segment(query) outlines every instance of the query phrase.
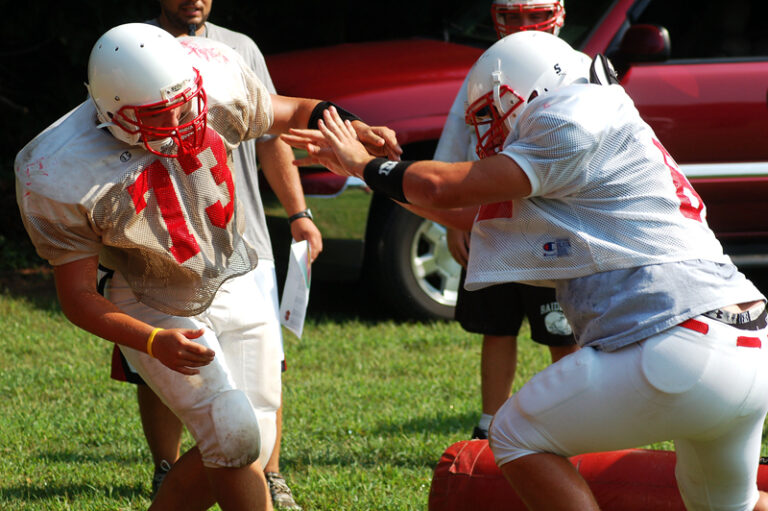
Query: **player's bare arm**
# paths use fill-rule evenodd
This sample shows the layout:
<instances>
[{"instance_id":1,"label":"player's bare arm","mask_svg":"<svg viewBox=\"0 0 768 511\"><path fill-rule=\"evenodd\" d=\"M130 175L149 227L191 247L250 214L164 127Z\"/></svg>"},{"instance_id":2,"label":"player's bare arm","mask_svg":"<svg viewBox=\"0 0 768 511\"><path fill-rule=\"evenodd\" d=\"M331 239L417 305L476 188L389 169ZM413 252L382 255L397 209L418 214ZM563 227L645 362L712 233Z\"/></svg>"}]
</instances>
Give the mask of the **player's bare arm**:
<instances>
[{"instance_id":1,"label":"player's bare arm","mask_svg":"<svg viewBox=\"0 0 768 511\"><path fill-rule=\"evenodd\" d=\"M93 256L54 267L55 284L63 312L72 323L97 336L141 351L147 351L147 341L155 327L126 315L117 307L99 294L96 288L98 261L98 256ZM166 366L183 374L191 375L199 372L196 368L209 364L214 359L214 352L192 340L202 335L204 330L178 329L169 329L156 332L152 345L152 354Z\"/></svg>"},{"instance_id":2,"label":"player's bare arm","mask_svg":"<svg viewBox=\"0 0 768 511\"><path fill-rule=\"evenodd\" d=\"M362 178L376 191L387 193L371 182L372 178L383 181L401 179L403 183L386 183L385 188L400 188L401 196L388 194L391 198L430 209L444 209L459 208L505 201L525 197L531 193L531 186L528 177L515 161L505 155L495 155L479 161L450 163L433 161L402 162L397 164L382 162L378 170L369 167L376 164L357 138L357 134L350 122L342 120L333 109L327 109L318 125L319 131L291 129L291 134L282 137L292 146L306 149L309 155L307 159L296 163L320 163L337 174Z\"/></svg>"},{"instance_id":3,"label":"player's bare arm","mask_svg":"<svg viewBox=\"0 0 768 511\"><path fill-rule=\"evenodd\" d=\"M260 140L256 141L257 151L264 176L289 217L306 209L306 204L298 170L293 163L293 153L290 147L277 136L266 140ZM322 236L312 219L305 217L290 221L291 237L297 241L307 240L310 246L311 258L313 262L323 249Z\"/></svg>"}]
</instances>

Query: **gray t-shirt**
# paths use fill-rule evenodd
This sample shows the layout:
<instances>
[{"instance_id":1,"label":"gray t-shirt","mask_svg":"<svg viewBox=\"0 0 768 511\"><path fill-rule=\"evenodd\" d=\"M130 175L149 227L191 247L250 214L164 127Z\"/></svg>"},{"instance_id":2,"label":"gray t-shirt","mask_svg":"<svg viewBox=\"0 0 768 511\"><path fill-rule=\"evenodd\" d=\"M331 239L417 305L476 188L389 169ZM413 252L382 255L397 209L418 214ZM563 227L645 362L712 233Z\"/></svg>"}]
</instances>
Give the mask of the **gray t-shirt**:
<instances>
[{"instance_id":1,"label":"gray t-shirt","mask_svg":"<svg viewBox=\"0 0 768 511\"><path fill-rule=\"evenodd\" d=\"M641 340L670 328L705 312L732 304L765 299L761 292L733 265L704 260L687 260L604 272L567 280L556 281L557 298L562 307L580 346L590 346L606 351L612 351Z\"/></svg>"},{"instance_id":2,"label":"gray t-shirt","mask_svg":"<svg viewBox=\"0 0 768 511\"><path fill-rule=\"evenodd\" d=\"M267 227L264 209L259 189L256 147L254 140L247 140L239 145L238 149L233 152L233 157L235 169L237 198L243 207L243 214L245 218L245 226L244 237L255 249L260 260L274 260L270 239ZM247 35L218 26L210 22L206 22L203 36L215 40L222 42L234 49L246 62L256 74L271 94L276 93L263 56L255 42ZM157 20L153 19L146 22L159 27ZM267 136L258 140L264 140Z\"/></svg>"}]
</instances>

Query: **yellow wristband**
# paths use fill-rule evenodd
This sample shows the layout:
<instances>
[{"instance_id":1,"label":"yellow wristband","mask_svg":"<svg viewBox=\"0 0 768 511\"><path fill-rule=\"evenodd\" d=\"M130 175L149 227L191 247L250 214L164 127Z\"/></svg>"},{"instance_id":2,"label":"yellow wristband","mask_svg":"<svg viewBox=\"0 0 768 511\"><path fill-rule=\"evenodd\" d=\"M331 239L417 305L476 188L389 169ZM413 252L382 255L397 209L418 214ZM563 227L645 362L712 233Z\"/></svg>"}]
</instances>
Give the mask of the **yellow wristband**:
<instances>
[{"instance_id":1,"label":"yellow wristband","mask_svg":"<svg viewBox=\"0 0 768 511\"><path fill-rule=\"evenodd\" d=\"M149 336L147 341L146 350L149 356L154 357L152 350L152 347L156 334L160 331L164 329L158 327L153 329Z\"/></svg>"}]
</instances>

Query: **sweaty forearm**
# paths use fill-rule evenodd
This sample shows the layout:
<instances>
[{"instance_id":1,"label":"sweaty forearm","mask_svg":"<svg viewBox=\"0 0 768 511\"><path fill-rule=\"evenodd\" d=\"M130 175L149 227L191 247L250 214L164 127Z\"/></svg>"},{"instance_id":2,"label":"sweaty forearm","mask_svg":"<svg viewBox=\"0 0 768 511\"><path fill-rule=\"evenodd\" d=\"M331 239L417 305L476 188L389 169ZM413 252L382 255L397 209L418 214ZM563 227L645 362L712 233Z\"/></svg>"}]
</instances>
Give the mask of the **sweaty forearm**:
<instances>
[{"instance_id":1,"label":"sweaty forearm","mask_svg":"<svg viewBox=\"0 0 768 511\"><path fill-rule=\"evenodd\" d=\"M293 163L293 153L289 145L278 138L273 138L263 142L257 142L257 151L264 176L288 215L292 215L306 208L303 191L297 167Z\"/></svg>"}]
</instances>

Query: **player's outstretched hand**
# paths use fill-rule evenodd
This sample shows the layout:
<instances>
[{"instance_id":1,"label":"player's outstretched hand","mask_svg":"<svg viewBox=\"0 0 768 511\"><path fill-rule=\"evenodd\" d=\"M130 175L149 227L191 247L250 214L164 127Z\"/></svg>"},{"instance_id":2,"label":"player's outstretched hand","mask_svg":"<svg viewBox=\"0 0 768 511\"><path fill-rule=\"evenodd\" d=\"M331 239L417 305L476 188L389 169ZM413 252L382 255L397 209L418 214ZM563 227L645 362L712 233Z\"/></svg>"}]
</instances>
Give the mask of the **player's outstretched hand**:
<instances>
[{"instance_id":1,"label":"player's outstretched hand","mask_svg":"<svg viewBox=\"0 0 768 511\"><path fill-rule=\"evenodd\" d=\"M194 375L200 372L195 368L204 366L213 361L215 354L213 350L191 340L203 335L204 329L195 330L189 329L169 329L158 331L152 344L152 355L169 368L186 375Z\"/></svg>"},{"instance_id":2,"label":"player's outstretched hand","mask_svg":"<svg viewBox=\"0 0 768 511\"><path fill-rule=\"evenodd\" d=\"M398 142L395 131L385 126L370 126L360 121L352 121L352 127L354 128L358 138L368 151L371 154L393 160L399 161L403 151ZM330 109L335 114L336 110L333 106L326 110L326 114Z\"/></svg>"},{"instance_id":3,"label":"player's outstretched hand","mask_svg":"<svg viewBox=\"0 0 768 511\"><path fill-rule=\"evenodd\" d=\"M295 165L322 164L338 175L361 177L365 163L371 160L371 156L385 156L393 160L399 160L402 150L397 141L394 131L386 127L371 127L360 121L343 121L339 116L336 108L332 106L323 112L323 119L318 121L319 130L299 129L291 129L289 134L282 135L282 139L293 147L306 150L309 156L294 161Z\"/></svg>"}]
</instances>

